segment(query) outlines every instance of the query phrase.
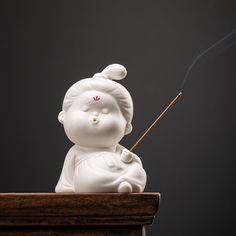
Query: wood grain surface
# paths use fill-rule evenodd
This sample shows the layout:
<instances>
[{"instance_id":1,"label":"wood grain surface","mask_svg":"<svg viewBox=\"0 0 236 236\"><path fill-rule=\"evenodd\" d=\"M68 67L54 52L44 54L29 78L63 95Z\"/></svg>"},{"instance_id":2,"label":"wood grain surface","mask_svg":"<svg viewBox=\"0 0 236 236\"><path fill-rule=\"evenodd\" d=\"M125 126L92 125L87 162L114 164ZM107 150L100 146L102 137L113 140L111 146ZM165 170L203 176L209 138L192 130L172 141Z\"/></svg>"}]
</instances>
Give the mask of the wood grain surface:
<instances>
[{"instance_id":1,"label":"wood grain surface","mask_svg":"<svg viewBox=\"0 0 236 236\"><path fill-rule=\"evenodd\" d=\"M160 193L142 193L120 194L116 193L82 194L34 193L0 193L0 236L5 235L78 235L143 235L144 230L143 226L151 224L158 209Z\"/></svg>"}]
</instances>

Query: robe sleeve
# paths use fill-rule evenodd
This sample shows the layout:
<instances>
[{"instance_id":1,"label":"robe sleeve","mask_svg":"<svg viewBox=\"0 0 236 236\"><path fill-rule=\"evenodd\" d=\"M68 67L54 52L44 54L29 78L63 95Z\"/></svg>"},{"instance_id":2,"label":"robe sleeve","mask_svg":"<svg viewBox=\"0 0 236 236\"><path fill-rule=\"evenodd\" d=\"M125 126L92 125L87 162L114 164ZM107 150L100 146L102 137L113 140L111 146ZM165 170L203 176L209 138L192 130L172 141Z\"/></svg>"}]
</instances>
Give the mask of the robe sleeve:
<instances>
[{"instance_id":1,"label":"robe sleeve","mask_svg":"<svg viewBox=\"0 0 236 236\"><path fill-rule=\"evenodd\" d=\"M61 174L60 178L55 189L55 192L74 192L74 186L73 182L75 167L75 159L76 153L75 146L73 146L68 152L65 159Z\"/></svg>"}]
</instances>

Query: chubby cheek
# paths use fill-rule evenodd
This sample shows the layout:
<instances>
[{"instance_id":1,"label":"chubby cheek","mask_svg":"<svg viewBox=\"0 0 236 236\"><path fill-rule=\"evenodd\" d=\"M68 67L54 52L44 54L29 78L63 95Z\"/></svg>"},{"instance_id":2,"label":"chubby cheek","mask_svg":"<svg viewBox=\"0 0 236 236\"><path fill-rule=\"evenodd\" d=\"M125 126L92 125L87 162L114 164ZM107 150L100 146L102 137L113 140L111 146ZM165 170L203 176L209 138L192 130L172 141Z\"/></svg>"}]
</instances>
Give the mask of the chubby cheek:
<instances>
[{"instance_id":1,"label":"chubby cheek","mask_svg":"<svg viewBox=\"0 0 236 236\"><path fill-rule=\"evenodd\" d=\"M126 121L122 115L118 114L114 114L100 115L99 117L99 121L96 125L91 123L91 114L86 112L77 111L75 112L66 114L64 122L64 129L67 136L72 142L77 143L81 142L81 140L93 140L97 141L105 139L108 141L115 143L120 141L124 135L126 125Z\"/></svg>"},{"instance_id":2,"label":"chubby cheek","mask_svg":"<svg viewBox=\"0 0 236 236\"><path fill-rule=\"evenodd\" d=\"M73 112L73 114L68 113L65 118L64 123L64 128L67 135L67 136L71 136L73 138L78 138L75 136L78 136L78 133L85 129L88 118L84 116L86 116L87 115L82 112L77 111L79 112Z\"/></svg>"},{"instance_id":3,"label":"chubby cheek","mask_svg":"<svg viewBox=\"0 0 236 236\"><path fill-rule=\"evenodd\" d=\"M126 125L126 123L123 117L113 116L109 117L107 117L107 118L103 120L103 130L104 134L111 135L119 136L123 137Z\"/></svg>"}]
</instances>

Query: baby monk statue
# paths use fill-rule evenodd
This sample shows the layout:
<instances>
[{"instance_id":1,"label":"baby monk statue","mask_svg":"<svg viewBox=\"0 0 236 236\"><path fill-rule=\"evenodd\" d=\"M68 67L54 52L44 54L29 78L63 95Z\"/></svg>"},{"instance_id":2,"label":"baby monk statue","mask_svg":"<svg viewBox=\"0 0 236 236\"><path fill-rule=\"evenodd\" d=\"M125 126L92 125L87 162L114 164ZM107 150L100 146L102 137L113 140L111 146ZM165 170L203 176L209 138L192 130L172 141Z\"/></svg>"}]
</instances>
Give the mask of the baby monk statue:
<instances>
[{"instance_id":1,"label":"baby monk statue","mask_svg":"<svg viewBox=\"0 0 236 236\"><path fill-rule=\"evenodd\" d=\"M119 143L123 136L129 134L132 130L133 103L130 95L126 88L114 80L120 80L126 77L127 72L124 66L117 64L113 64L106 67L101 73L97 73L91 78L82 79L71 86L65 95L63 103L62 110L58 116L59 121L63 124L66 135L75 145L69 150L66 156L60 178L55 190L57 192L118 192L122 193L135 192L143 192L146 182L146 174L139 157L122 146Z\"/></svg>"}]
</instances>

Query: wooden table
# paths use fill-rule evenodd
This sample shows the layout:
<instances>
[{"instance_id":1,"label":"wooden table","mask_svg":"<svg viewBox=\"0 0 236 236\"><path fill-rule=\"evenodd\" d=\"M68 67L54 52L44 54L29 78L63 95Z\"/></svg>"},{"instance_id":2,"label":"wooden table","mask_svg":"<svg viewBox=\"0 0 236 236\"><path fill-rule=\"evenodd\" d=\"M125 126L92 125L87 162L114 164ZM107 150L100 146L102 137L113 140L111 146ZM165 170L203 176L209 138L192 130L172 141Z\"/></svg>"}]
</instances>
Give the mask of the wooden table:
<instances>
[{"instance_id":1,"label":"wooden table","mask_svg":"<svg viewBox=\"0 0 236 236\"><path fill-rule=\"evenodd\" d=\"M120 194L116 193L94 194L69 194L47 193L0 193L0 236L10 235L45 236L59 236L63 235L70 236L75 236L79 235L84 236L93 235L97 236L108 235L127 235L131 236L136 235L145 235L145 225L150 225L158 208L160 193L144 193Z\"/></svg>"}]
</instances>

